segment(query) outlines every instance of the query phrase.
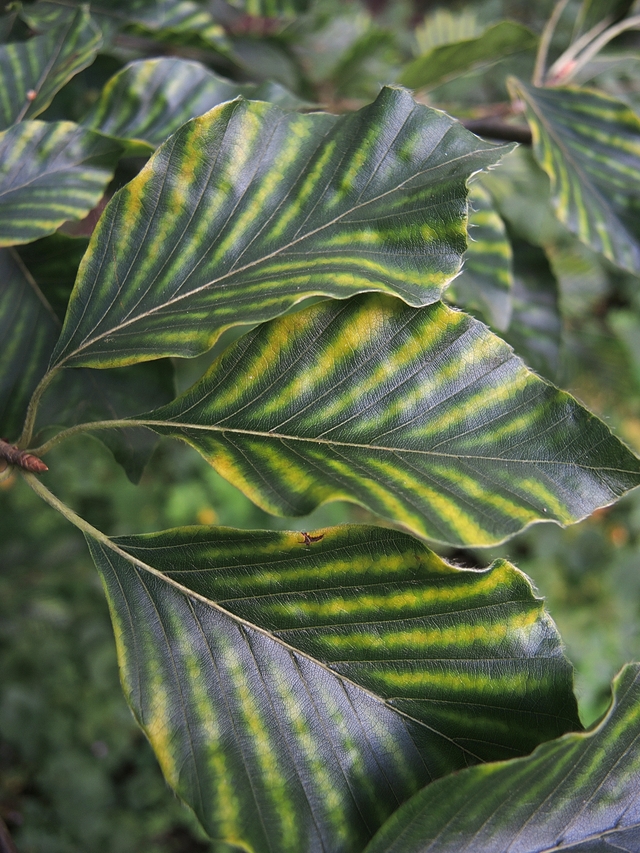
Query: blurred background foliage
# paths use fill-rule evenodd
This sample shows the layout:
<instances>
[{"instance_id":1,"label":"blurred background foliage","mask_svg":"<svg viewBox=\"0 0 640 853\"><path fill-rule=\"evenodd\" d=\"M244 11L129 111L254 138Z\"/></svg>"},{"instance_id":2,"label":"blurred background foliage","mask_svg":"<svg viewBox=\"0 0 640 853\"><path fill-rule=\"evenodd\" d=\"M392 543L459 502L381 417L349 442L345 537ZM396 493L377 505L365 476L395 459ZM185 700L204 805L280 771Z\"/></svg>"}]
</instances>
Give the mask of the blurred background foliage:
<instances>
[{"instance_id":1,"label":"blurred background foliage","mask_svg":"<svg viewBox=\"0 0 640 853\"><path fill-rule=\"evenodd\" d=\"M119 688L114 646L106 603L81 535L15 478L0 483L0 812L22 853L54 853L213 850L188 811L168 791L151 750L133 720ZM253 17L221 0L200 3L215 24L206 30L164 30L133 23L109 40L94 63L71 80L40 118L78 120L95 101L107 80L129 60L162 54L201 60L216 72L238 82L276 80L304 100L337 111L351 110L374 98L382 83L401 81L418 56L431 56L432 80L417 92L418 99L468 121L505 116L510 108L505 78L513 73L528 81L535 62L535 40L503 54L456 65L447 46L476 37L505 18L527 27L538 37L554 3L505 0L466 2L315 0L304 14L278 19ZM512 320L505 336L531 366L574 394L640 453L640 292L636 276L616 268L577 240L553 215L547 178L524 145L483 181L517 249ZM497 555L506 556L532 577L559 627L576 670L576 686L584 723L592 723L607 707L610 679L623 663L640 657L640 493L565 531L553 525L537 525L496 550L441 551L464 565L484 566ZM187 447L161 442L139 487L132 485L101 442L89 437L56 448L46 462L55 469L58 495L107 534L142 532L189 524L220 524L238 527L312 529L330 524L372 521L365 511L343 504L329 504L305 519L276 519L263 513L210 469ZM640 109L639 32L627 32L582 68L578 78ZM590 15L613 8L637 14L636 4L570 1L560 19L549 49L552 63ZM8 8L0 26L0 39L29 37L28 17ZM209 354L195 364L175 364L180 389L200 374ZM129 158L120 165L110 193L132 177L144 161ZM57 281L64 303L78 259L67 258ZM68 232L89 234L95 217ZM27 13L40 5L24 3Z\"/></svg>"}]
</instances>

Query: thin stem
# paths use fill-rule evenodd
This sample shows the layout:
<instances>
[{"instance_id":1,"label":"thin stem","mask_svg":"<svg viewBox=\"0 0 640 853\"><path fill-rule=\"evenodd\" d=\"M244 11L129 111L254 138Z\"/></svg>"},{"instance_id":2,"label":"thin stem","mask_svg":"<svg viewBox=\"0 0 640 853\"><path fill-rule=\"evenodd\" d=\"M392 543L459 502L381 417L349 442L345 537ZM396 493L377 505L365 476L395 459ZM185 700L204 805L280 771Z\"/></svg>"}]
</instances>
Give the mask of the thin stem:
<instances>
[{"instance_id":1,"label":"thin stem","mask_svg":"<svg viewBox=\"0 0 640 853\"><path fill-rule=\"evenodd\" d=\"M562 82L568 82L610 41L625 31L631 29L640 29L640 15L636 15L608 28L600 37L595 39L577 58L570 71L565 75L563 75Z\"/></svg>"},{"instance_id":2,"label":"thin stem","mask_svg":"<svg viewBox=\"0 0 640 853\"><path fill-rule=\"evenodd\" d=\"M601 21L570 45L553 64L549 69L546 76L547 81L555 78L564 67L569 63L601 33L608 27L612 20L610 15Z\"/></svg>"},{"instance_id":3,"label":"thin stem","mask_svg":"<svg viewBox=\"0 0 640 853\"><path fill-rule=\"evenodd\" d=\"M558 0L543 30L540 41L536 58L532 80L532 83L536 86L541 86L545 75L545 69L549 48L558 22L569 0Z\"/></svg>"},{"instance_id":4,"label":"thin stem","mask_svg":"<svg viewBox=\"0 0 640 853\"><path fill-rule=\"evenodd\" d=\"M22 434L17 444L20 449L25 449L29 444L32 438L36 419L38 405L44 392L51 382L59 372L60 367L55 367L44 375L34 392L29 403Z\"/></svg>"},{"instance_id":5,"label":"thin stem","mask_svg":"<svg viewBox=\"0 0 640 853\"><path fill-rule=\"evenodd\" d=\"M88 422L76 425L63 430L37 448L29 450L36 456L43 456L58 444L74 435L85 432L90 432L96 430L135 427L143 427L147 426L147 422L143 421L127 420L124 419L120 420L115 420Z\"/></svg>"}]
</instances>

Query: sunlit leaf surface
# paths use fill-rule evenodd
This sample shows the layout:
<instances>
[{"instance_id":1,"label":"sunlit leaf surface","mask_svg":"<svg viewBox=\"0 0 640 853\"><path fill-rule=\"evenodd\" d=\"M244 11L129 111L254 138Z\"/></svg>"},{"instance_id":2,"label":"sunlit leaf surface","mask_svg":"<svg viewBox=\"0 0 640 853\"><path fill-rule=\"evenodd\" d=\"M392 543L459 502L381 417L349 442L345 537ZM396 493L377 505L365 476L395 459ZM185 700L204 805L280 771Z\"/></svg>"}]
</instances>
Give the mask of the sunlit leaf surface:
<instances>
[{"instance_id":1,"label":"sunlit leaf surface","mask_svg":"<svg viewBox=\"0 0 640 853\"><path fill-rule=\"evenodd\" d=\"M428 786L393 816L381 832L366 849L366 853L507 853L550 853L557 851L580 853L636 852L640 847L640 779L638 771L638 744L640 740L640 667L636 665L625 667L614 683L613 703L606 717L591 731L566 735L558 740L541 746L529 758L472 768Z\"/></svg>"},{"instance_id":2,"label":"sunlit leaf surface","mask_svg":"<svg viewBox=\"0 0 640 853\"><path fill-rule=\"evenodd\" d=\"M120 553L89 537L89 545L104 582L112 615L124 690L136 716L155 749L169 783L194 810L211 836L253 851L356 853L397 806L431 779L481 760L525 752L541 741L578 726L570 672L555 627L523 574L502 560L485 571L455 569L411 537L388 529L348 526L302 534L195 527L115 540Z\"/></svg>"},{"instance_id":3,"label":"sunlit leaf surface","mask_svg":"<svg viewBox=\"0 0 640 853\"><path fill-rule=\"evenodd\" d=\"M194 356L209 348L224 327L269 319L305 297L318 293L343 298L365 290L386 291L418 306L436 301L457 271L466 246L467 178L497 160L511 147L486 144L445 114L419 105L404 90L384 88L375 102L358 112L338 117L328 114L296 115L261 102L231 101L186 124L163 145L138 176L111 200L99 222L82 266L55 356L56 364L110 367L164 355Z\"/></svg>"},{"instance_id":4,"label":"sunlit leaf surface","mask_svg":"<svg viewBox=\"0 0 640 853\"><path fill-rule=\"evenodd\" d=\"M584 242L616 264L633 272L640 271L640 120L627 104L592 90L533 88L514 80L513 92L524 101L526 114L532 130L535 156L551 180L552 198L558 217Z\"/></svg>"},{"instance_id":5,"label":"sunlit leaf surface","mask_svg":"<svg viewBox=\"0 0 640 853\"><path fill-rule=\"evenodd\" d=\"M373 294L343 302L327 301L255 329L227 350L196 385L171 404L140 419L161 434L181 438L199 450L219 472L267 511L282 515L304 515L326 500L353 500L419 535L448 543L485 545L504 539L536 520L552 519L565 524L578 520L640 482L640 461L572 397L532 374L510 348L477 320L440 304L414 310L395 299Z\"/></svg>"},{"instance_id":6,"label":"sunlit leaf surface","mask_svg":"<svg viewBox=\"0 0 640 853\"><path fill-rule=\"evenodd\" d=\"M30 242L53 232L65 221L82 219L99 201L113 174L123 147L115 141L70 122L49 123L35 120L18 124L0 134L0 247Z\"/></svg>"}]
</instances>

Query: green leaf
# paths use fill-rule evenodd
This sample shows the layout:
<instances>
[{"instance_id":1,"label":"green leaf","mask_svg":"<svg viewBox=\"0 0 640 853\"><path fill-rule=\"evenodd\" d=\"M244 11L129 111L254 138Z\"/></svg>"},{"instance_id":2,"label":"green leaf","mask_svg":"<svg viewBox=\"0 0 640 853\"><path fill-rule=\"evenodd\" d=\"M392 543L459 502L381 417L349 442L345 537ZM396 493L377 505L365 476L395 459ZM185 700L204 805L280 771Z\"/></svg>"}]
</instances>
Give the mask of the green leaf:
<instances>
[{"instance_id":1,"label":"green leaf","mask_svg":"<svg viewBox=\"0 0 640 853\"><path fill-rule=\"evenodd\" d=\"M547 853L564 850L579 853L598 853L606 851L637 851L640 845L640 794L637 744L640 737L640 665L626 666L615 680L613 701L607 716L589 732L565 735L557 741L539 746L531 757L471 768L428 786L396 813L366 849L366 853L448 853L504 853L516 850L520 853Z\"/></svg>"},{"instance_id":2,"label":"green leaf","mask_svg":"<svg viewBox=\"0 0 640 853\"><path fill-rule=\"evenodd\" d=\"M526 86L518 81L511 81L512 92L524 101L526 114L533 134L533 147L536 158L551 180L552 200L559 219L584 242L619 266L634 272L640 271L640 120L627 105L601 93L584 89L544 89Z\"/></svg>"},{"instance_id":3,"label":"green leaf","mask_svg":"<svg viewBox=\"0 0 640 853\"><path fill-rule=\"evenodd\" d=\"M481 311L491 325L498 330L505 330L509 325L512 309L512 289L513 283L512 250L503 221L495 209L490 194L480 183L474 183L470 190L469 241L461 274L454 281L447 292L447 298L466 308Z\"/></svg>"},{"instance_id":4,"label":"green leaf","mask_svg":"<svg viewBox=\"0 0 640 853\"><path fill-rule=\"evenodd\" d=\"M140 174L111 200L95 230L71 300L70 309L54 358L57 364L107 367L167 355L194 356L210 348L224 328L267 320L308 296L320 294L341 298L366 290L387 291L417 306L435 301L458 270L466 245L467 177L498 160L510 147L485 144L447 115L416 104L405 90L384 88L373 105L346 116L286 114L271 104L239 100L224 104L185 125L160 148Z\"/></svg>"},{"instance_id":5,"label":"green leaf","mask_svg":"<svg viewBox=\"0 0 640 853\"><path fill-rule=\"evenodd\" d=\"M296 17L297 15L305 12L309 6L310 0L228 0L229 4L240 9L249 15L257 17L273 17L277 18L282 17Z\"/></svg>"},{"instance_id":6,"label":"green leaf","mask_svg":"<svg viewBox=\"0 0 640 853\"><path fill-rule=\"evenodd\" d=\"M47 237L19 246L16 250L59 320L61 328L66 312L70 295L76 278L79 266L88 244L89 237L73 237L59 231Z\"/></svg>"},{"instance_id":7,"label":"green leaf","mask_svg":"<svg viewBox=\"0 0 640 853\"><path fill-rule=\"evenodd\" d=\"M555 381L559 370L562 329L558 299L558 289L556 280L544 250L518 239L513 239L513 267L514 277L513 300L513 313L510 325L504 337L531 368Z\"/></svg>"},{"instance_id":8,"label":"green leaf","mask_svg":"<svg viewBox=\"0 0 640 853\"><path fill-rule=\"evenodd\" d=\"M79 71L91 64L102 43L101 33L93 23L86 9L80 8L60 26L27 41L0 46L0 131L17 122L37 116L48 106L56 93Z\"/></svg>"},{"instance_id":9,"label":"green leaf","mask_svg":"<svg viewBox=\"0 0 640 853\"><path fill-rule=\"evenodd\" d=\"M99 201L111 179L122 148L120 144L100 134L68 122L49 123L38 121L32 121L19 124L0 134L0 247L30 242L53 232L65 221L82 219Z\"/></svg>"},{"instance_id":10,"label":"green leaf","mask_svg":"<svg viewBox=\"0 0 640 853\"><path fill-rule=\"evenodd\" d=\"M285 108L294 108L304 103L278 84L238 84L217 76L200 63L171 58L136 61L125 67L107 83L99 99L82 121L83 125L121 139L145 141L154 149L187 121L206 112L223 102L241 95L278 103Z\"/></svg>"},{"instance_id":11,"label":"green leaf","mask_svg":"<svg viewBox=\"0 0 640 853\"><path fill-rule=\"evenodd\" d=\"M404 85L417 89L432 87L456 76L480 64L492 63L515 52L525 50L535 45L536 37L526 26L510 21L503 21L490 27L477 37L463 40L453 44L445 44L434 47L408 65L400 77L400 82Z\"/></svg>"},{"instance_id":12,"label":"green leaf","mask_svg":"<svg viewBox=\"0 0 640 853\"><path fill-rule=\"evenodd\" d=\"M626 15L633 5L633 0L583 0L576 22L574 33L575 38L583 32L587 32L605 19L609 19L610 23L614 22Z\"/></svg>"},{"instance_id":13,"label":"green leaf","mask_svg":"<svg viewBox=\"0 0 640 853\"><path fill-rule=\"evenodd\" d=\"M280 515L302 515L328 500L351 500L423 537L454 544L490 545L543 518L570 524L640 483L640 461L572 398L529 372L508 346L481 323L441 304L415 310L392 298L369 294L341 304L330 300L257 328L228 349L212 366L201 381L168 406L143 417L139 423L191 444L223 475L266 511Z\"/></svg>"},{"instance_id":14,"label":"green leaf","mask_svg":"<svg viewBox=\"0 0 640 853\"><path fill-rule=\"evenodd\" d=\"M523 574L503 560L484 571L455 569L411 537L383 528L344 526L307 534L194 527L114 540L120 553L89 536L87 540L105 587L113 620L123 688L135 715L154 748L169 784L193 808L209 835L252 851L357 853L391 812L429 780L483 759L527 751L541 740L579 726L569 671L555 627Z\"/></svg>"},{"instance_id":15,"label":"green leaf","mask_svg":"<svg viewBox=\"0 0 640 853\"><path fill-rule=\"evenodd\" d=\"M19 437L30 398L38 382L43 375L60 330L60 323L15 251L10 249L0 249L0 349L0 436L13 441Z\"/></svg>"}]
</instances>

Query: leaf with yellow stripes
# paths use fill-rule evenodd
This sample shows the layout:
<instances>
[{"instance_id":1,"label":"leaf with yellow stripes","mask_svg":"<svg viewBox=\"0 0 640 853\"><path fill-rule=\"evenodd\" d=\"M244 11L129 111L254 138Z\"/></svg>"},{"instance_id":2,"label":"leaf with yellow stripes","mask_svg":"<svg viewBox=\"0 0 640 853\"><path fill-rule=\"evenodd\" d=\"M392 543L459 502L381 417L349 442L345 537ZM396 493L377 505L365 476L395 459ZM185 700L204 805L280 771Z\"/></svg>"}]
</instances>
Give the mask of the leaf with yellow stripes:
<instances>
[{"instance_id":1,"label":"leaf with yellow stripes","mask_svg":"<svg viewBox=\"0 0 640 853\"><path fill-rule=\"evenodd\" d=\"M122 684L136 718L151 741L169 784L192 807L210 836L254 853L357 853L394 810L430 780L477 762L524 754L540 742L579 727L570 666L563 654L556 628L523 574L502 559L483 571L455 568L409 536L384 528L347 526L306 533L193 527L113 540L86 537L106 590L116 637Z\"/></svg>"},{"instance_id":2,"label":"leaf with yellow stripes","mask_svg":"<svg viewBox=\"0 0 640 853\"><path fill-rule=\"evenodd\" d=\"M237 7L250 16L260 17L292 18L306 11L309 6L310 0L229 0L230 5Z\"/></svg>"},{"instance_id":3,"label":"leaf with yellow stripes","mask_svg":"<svg viewBox=\"0 0 640 853\"><path fill-rule=\"evenodd\" d=\"M443 113L418 105L404 89L384 88L374 103L349 116L287 114L274 105L239 99L220 106L186 124L159 148L142 172L110 201L94 233L71 299L70 308L54 358L57 365L107 367L168 355L194 356L210 348L224 328L271 319L307 296L322 294L342 299L366 290L389 292L416 306L435 302L458 271L466 244L468 176L496 162L512 146L497 146L484 142Z\"/></svg>"},{"instance_id":4,"label":"leaf with yellow stripes","mask_svg":"<svg viewBox=\"0 0 640 853\"><path fill-rule=\"evenodd\" d=\"M591 90L566 88L536 88L511 80L512 93L524 102L526 115L532 130L534 155L551 180L552 199L558 217L584 242L619 266L636 273L640 270L640 120L626 104L611 97Z\"/></svg>"},{"instance_id":5,"label":"leaf with yellow stripes","mask_svg":"<svg viewBox=\"0 0 640 853\"><path fill-rule=\"evenodd\" d=\"M614 681L612 704L605 718L588 732L568 734L553 742L540 745L530 757L470 768L426 787L395 814L366 849L365 853L505 853L550 853L554 851L573 851L577 853L633 852L640 849L640 791L638 765L638 742L640 738L640 664L627 665Z\"/></svg>"},{"instance_id":6,"label":"leaf with yellow stripes","mask_svg":"<svg viewBox=\"0 0 640 853\"><path fill-rule=\"evenodd\" d=\"M66 221L82 219L100 200L113 174L123 147L116 141L70 122L45 123L37 120L18 124L0 134L0 247L30 242L53 232Z\"/></svg>"},{"instance_id":7,"label":"leaf with yellow stripes","mask_svg":"<svg viewBox=\"0 0 640 853\"><path fill-rule=\"evenodd\" d=\"M72 77L91 63L95 57L102 43L101 33L92 21L86 8L80 8L59 26L29 40L0 46L0 130L4 130L16 122L37 116L49 105L54 96Z\"/></svg>"},{"instance_id":8,"label":"leaf with yellow stripes","mask_svg":"<svg viewBox=\"0 0 640 853\"><path fill-rule=\"evenodd\" d=\"M503 221L497 212L488 191L477 182L470 187L469 241L461 274L454 281L446 293L448 299L465 308L479 310L491 325L498 330L508 329L512 311L513 262L511 245Z\"/></svg>"},{"instance_id":9,"label":"leaf with yellow stripes","mask_svg":"<svg viewBox=\"0 0 640 853\"><path fill-rule=\"evenodd\" d=\"M140 418L137 423L191 444L224 476L266 511L287 516L306 514L323 502L340 499L353 501L423 537L454 544L487 545L503 540L537 520L573 523L640 483L640 460L573 398L533 374L504 342L472 317L439 304L415 310L392 298L371 293L342 303L328 300L300 312L263 325L243 337L216 360L202 380L169 405Z\"/></svg>"},{"instance_id":10,"label":"leaf with yellow stripes","mask_svg":"<svg viewBox=\"0 0 640 853\"><path fill-rule=\"evenodd\" d=\"M117 73L106 85L99 99L82 121L83 125L116 138L146 142L152 151L189 119L204 113L223 102L241 95L278 104L285 108L295 108L304 103L278 84L241 84L219 77L200 63L176 58L162 58L132 62Z\"/></svg>"}]
</instances>

